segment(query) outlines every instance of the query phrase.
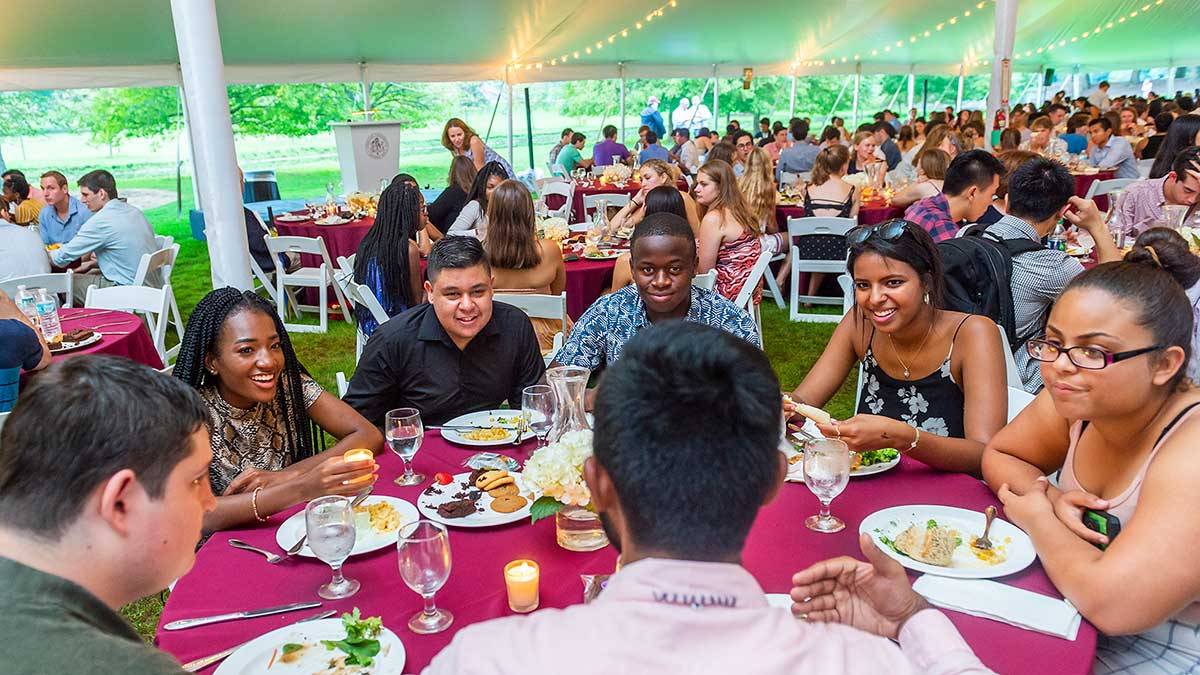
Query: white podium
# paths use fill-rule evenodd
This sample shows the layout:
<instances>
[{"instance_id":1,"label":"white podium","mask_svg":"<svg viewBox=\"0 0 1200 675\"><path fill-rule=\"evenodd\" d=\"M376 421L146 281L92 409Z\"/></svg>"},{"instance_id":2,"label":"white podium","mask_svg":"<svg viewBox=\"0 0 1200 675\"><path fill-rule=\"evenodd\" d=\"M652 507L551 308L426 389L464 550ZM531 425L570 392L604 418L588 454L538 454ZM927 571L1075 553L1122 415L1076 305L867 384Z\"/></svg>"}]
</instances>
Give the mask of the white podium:
<instances>
[{"instance_id":1,"label":"white podium","mask_svg":"<svg viewBox=\"0 0 1200 675\"><path fill-rule=\"evenodd\" d=\"M361 121L344 123L332 123L338 154L343 186L347 195L356 192L378 192L381 179L391 180L399 171L399 155L400 121Z\"/></svg>"}]
</instances>

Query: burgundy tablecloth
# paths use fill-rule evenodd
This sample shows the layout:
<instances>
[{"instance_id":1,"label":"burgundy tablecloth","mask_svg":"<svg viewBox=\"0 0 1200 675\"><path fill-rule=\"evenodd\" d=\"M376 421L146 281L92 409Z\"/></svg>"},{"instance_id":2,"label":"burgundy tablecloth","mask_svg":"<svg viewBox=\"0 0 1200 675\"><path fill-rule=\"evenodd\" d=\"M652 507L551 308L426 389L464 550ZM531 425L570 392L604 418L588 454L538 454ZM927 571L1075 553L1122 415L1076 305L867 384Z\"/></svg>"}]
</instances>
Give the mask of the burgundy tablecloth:
<instances>
[{"instance_id":1,"label":"burgundy tablecloth","mask_svg":"<svg viewBox=\"0 0 1200 675\"><path fill-rule=\"evenodd\" d=\"M622 188L612 185L601 185L597 183L591 183L584 186L576 183L572 204L571 223L581 223L586 221L586 215L583 205L583 197L587 195L604 194L626 194L632 197L641 189L640 182L629 182ZM548 207L554 209L562 206L564 198L558 195L547 195L545 199ZM676 184L680 190L686 192L688 188L686 181L681 180Z\"/></svg>"},{"instance_id":2,"label":"burgundy tablecloth","mask_svg":"<svg viewBox=\"0 0 1200 675\"><path fill-rule=\"evenodd\" d=\"M449 642L457 628L508 614L502 566L515 558L531 558L541 565L541 607L561 607L582 601L579 574L612 572L616 554L611 547L592 553L571 553L555 544L553 518L530 526L527 521L483 530L453 529L450 538L454 569L445 587L437 594L437 604L455 613L454 624L446 633L420 637L406 629L407 619L421 608L421 599L404 585L397 572L397 554L391 547L348 560L344 572L364 585L354 598L324 604L324 608L348 611L358 606L365 615L378 615L403 640L408 656L405 672L417 673ZM786 483L777 499L761 511L745 547L744 564L768 593L787 593L793 573L814 562L841 554L857 556L857 526L864 517L882 508L913 503L944 504L976 509L998 503L983 483L963 475L942 473L906 459L898 469L875 477L855 480L833 504L833 512L848 522L846 531L830 535L817 534L803 527L803 518L818 511L818 502L802 484ZM315 560L299 558L270 567L260 555L230 548L228 541L232 536L275 551L274 532L285 517L301 509L296 507L260 526L215 534L198 552L195 567L176 584L161 617L163 623L183 618L317 599L316 588L330 578L329 567ZM949 611L948 615L985 664L1002 673L1089 673L1097 634L1086 621L1072 642ZM184 662L213 653L314 613L309 611L218 624L172 633L159 630L156 644ZM438 471L458 472L471 449L452 446L430 431L413 465L428 476ZM400 461L391 455L380 457L381 477L375 492L415 501L423 486L399 489L391 481L400 471ZM1002 580L1007 584L1059 597L1037 562L1023 572ZM507 453L522 461L528 458L532 442Z\"/></svg>"},{"instance_id":3,"label":"burgundy tablecloth","mask_svg":"<svg viewBox=\"0 0 1200 675\"><path fill-rule=\"evenodd\" d=\"M890 219L904 216L904 207L881 204L880 205L864 206L860 207L857 217L858 223L862 225L872 225L884 222ZM788 218L804 217L803 207L798 205L782 205L776 207L776 220L781 232L786 232Z\"/></svg>"},{"instance_id":4,"label":"burgundy tablecloth","mask_svg":"<svg viewBox=\"0 0 1200 675\"><path fill-rule=\"evenodd\" d=\"M578 259L580 260L565 262L567 303L568 313L573 320L578 320L583 313L595 300L608 291L611 286L615 260L600 260Z\"/></svg>"},{"instance_id":5,"label":"burgundy tablecloth","mask_svg":"<svg viewBox=\"0 0 1200 675\"><path fill-rule=\"evenodd\" d=\"M113 335L103 335L100 341L88 347L52 356L53 363L82 354L101 354L125 357L160 370L164 366L144 321L135 314L121 311L80 308L63 308L58 311L63 332L84 328L103 326L97 330ZM22 373L22 387L29 376L36 376L37 371ZM82 314L83 318L73 318Z\"/></svg>"},{"instance_id":6,"label":"burgundy tablecloth","mask_svg":"<svg viewBox=\"0 0 1200 675\"><path fill-rule=\"evenodd\" d=\"M331 263L336 267L338 256L348 257L355 254L361 241L374 224L374 218L369 216L341 225L320 226L309 220L304 222L290 223L276 221L276 230L280 236L297 236L323 239L329 254ZM319 266L320 262L318 257L305 254L301 256L304 266Z\"/></svg>"},{"instance_id":7,"label":"burgundy tablecloth","mask_svg":"<svg viewBox=\"0 0 1200 675\"><path fill-rule=\"evenodd\" d=\"M1088 190L1093 182L1101 180L1109 180L1115 178L1115 171L1102 171L1095 174L1072 174L1075 180L1075 195L1081 197L1086 197ZM1102 213L1107 211L1109 206L1109 201L1106 195L1094 197L1094 200Z\"/></svg>"}]
</instances>

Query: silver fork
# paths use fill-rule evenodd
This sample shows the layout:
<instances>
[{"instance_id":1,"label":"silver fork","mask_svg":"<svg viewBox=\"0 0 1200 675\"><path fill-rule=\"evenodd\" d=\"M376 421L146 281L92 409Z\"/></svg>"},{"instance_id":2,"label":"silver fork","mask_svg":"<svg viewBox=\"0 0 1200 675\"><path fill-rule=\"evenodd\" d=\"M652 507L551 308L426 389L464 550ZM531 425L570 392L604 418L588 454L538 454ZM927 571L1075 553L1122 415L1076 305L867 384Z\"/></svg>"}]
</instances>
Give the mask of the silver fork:
<instances>
[{"instance_id":1,"label":"silver fork","mask_svg":"<svg viewBox=\"0 0 1200 675\"><path fill-rule=\"evenodd\" d=\"M514 439L510 444L514 446L520 445L523 441L522 438L526 428L526 421L524 416L522 415L516 429L516 434Z\"/></svg>"},{"instance_id":2,"label":"silver fork","mask_svg":"<svg viewBox=\"0 0 1200 675\"><path fill-rule=\"evenodd\" d=\"M235 548L258 553L265 556L268 563L273 565L278 563L285 559L285 557L264 549L258 548L238 539L230 539L229 544ZM303 539L300 544L302 547Z\"/></svg>"}]
</instances>

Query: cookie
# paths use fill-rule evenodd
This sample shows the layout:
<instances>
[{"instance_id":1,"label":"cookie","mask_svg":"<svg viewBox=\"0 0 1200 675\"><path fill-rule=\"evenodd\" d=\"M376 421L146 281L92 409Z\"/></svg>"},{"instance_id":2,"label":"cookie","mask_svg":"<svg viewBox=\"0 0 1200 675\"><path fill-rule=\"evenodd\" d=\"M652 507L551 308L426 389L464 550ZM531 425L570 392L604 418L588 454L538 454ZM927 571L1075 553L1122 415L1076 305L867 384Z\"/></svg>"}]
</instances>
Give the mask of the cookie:
<instances>
[{"instance_id":1,"label":"cookie","mask_svg":"<svg viewBox=\"0 0 1200 675\"><path fill-rule=\"evenodd\" d=\"M508 476L507 471L497 470L491 470L483 473L476 478L474 482L475 487L486 489L485 486L493 481Z\"/></svg>"},{"instance_id":2,"label":"cookie","mask_svg":"<svg viewBox=\"0 0 1200 675\"><path fill-rule=\"evenodd\" d=\"M527 503L527 499L518 495L506 496L494 499L491 503L490 508L499 513L513 513L523 508Z\"/></svg>"},{"instance_id":3,"label":"cookie","mask_svg":"<svg viewBox=\"0 0 1200 675\"><path fill-rule=\"evenodd\" d=\"M506 485L510 485L515 483L515 479L511 476L506 475L498 478L495 478L485 483L480 488L485 491L490 491Z\"/></svg>"},{"instance_id":4,"label":"cookie","mask_svg":"<svg viewBox=\"0 0 1200 675\"><path fill-rule=\"evenodd\" d=\"M519 490L515 484L516 483L508 483L487 491L490 496L497 499L503 497L517 496L519 494Z\"/></svg>"},{"instance_id":5,"label":"cookie","mask_svg":"<svg viewBox=\"0 0 1200 675\"><path fill-rule=\"evenodd\" d=\"M474 501L467 499L446 502L437 507L437 511L439 515L445 518L450 519L466 517L477 511Z\"/></svg>"}]
</instances>

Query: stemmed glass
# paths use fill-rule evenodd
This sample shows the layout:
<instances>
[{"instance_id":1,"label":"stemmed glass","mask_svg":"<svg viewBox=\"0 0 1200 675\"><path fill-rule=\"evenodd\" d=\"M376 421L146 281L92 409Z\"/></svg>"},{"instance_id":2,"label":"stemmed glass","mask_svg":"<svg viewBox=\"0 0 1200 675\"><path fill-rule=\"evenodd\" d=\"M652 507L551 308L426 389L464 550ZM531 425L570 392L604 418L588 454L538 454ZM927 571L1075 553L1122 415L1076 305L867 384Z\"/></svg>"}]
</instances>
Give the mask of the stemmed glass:
<instances>
[{"instance_id":1,"label":"stemmed glass","mask_svg":"<svg viewBox=\"0 0 1200 675\"><path fill-rule=\"evenodd\" d=\"M526 425L535 435L538 441L537 447L543 447L547 435L552 427L554 406L555 401L552 388L547 385L533 385L523 389L522 396L522 414Z\"/></svg>"},{"instance_id":2,"label":"stemmed glass","mask_svg":"<svg viewBox=\"0 0 1200 675\"><path fill-rule=\"evenodd\" d=\"M361 587L358 581L345 578L342 573L342 564L350 554L355 544L356 532L353 511L348 498L334 495L318 498L308 503L305 510L306 533L308 545L316 557L332 567L333 579L319 588L318 594L321 598L333 600L353 596Z\"/></svg>"},{"instance_id":3,"label":"stemmed glass","mask_svg":"<svg viewBox=\"0 0 1200 675\"><path fill-rule=\"evenodd\" d=\"M385 422L385 433L389 446L402 460L405 472L393 482L399 486L410 486L419 484L425 480L425 475L413 472L411 462L422 444L424 432L419 410L413 408L399 408L387 412Z\"/></svg>"},{"instance_id":4,"label":"stemmed glass","mask_svg":"<svg viewBox=\"0 0 1200 675\"><path fill-rule=\"evenodd\" d=\"M402 527L398 539L398 563L400 575L407 586L424 598L424 609L409 620L408 625L413 632L420 634L430 634L440 632L449 627L453 621L453 616L450 612L437 608L434 603L434 594L447 582L451 569L451 557L447 531L444 525L427 520L420 520Z\"/></svg>"},{"instance_id":5,"label":"stemmed glass","mask_svg":"<svg viewBox=\"0 0 1200 675\"><path fill-rule=\"evenodd\" d=\"M850 453L845 443L835 439L823 439L806 445L804 452L803 469L805 483L813 494L821 501L820 515L809 516L804 523L810 529L824 533L838 532L845 527L845 523L840 519L830 514L830 502L842 492L848 484L850 468Z\"/></svg>"}]
</instances>

